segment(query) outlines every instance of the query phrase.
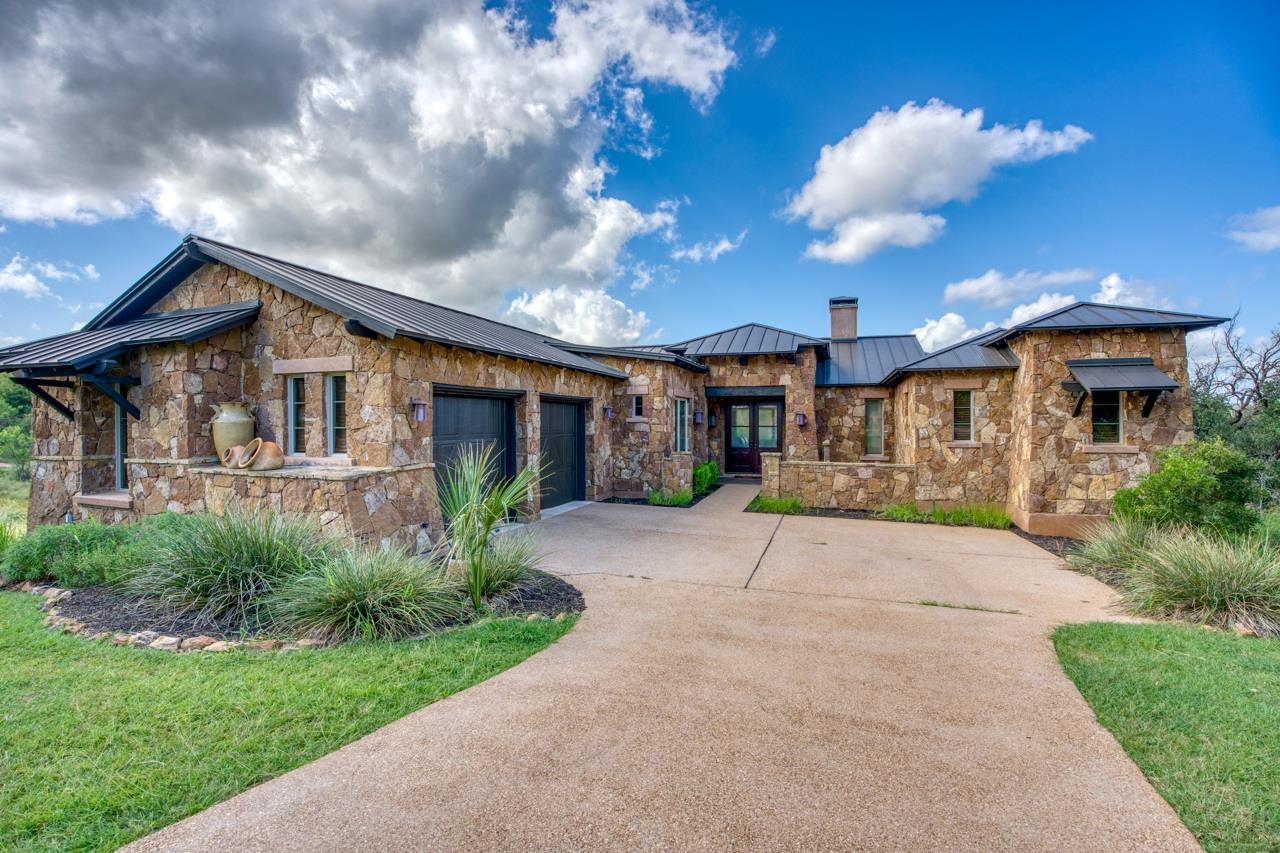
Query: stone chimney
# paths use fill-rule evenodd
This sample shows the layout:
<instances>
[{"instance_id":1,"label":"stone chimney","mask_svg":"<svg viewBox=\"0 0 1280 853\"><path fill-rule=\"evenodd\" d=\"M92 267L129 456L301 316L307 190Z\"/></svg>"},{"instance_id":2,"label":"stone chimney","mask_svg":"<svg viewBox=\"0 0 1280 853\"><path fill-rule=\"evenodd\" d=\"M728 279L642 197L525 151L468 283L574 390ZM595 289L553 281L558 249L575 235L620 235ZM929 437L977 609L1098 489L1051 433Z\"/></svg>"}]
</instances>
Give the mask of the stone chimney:
<instances>
[{"instance_id":1,"label":"stone chimney","mask_svg":"<svg viewBox=\"0 0 1280 853\"><path fill-rule=\"evenodd\" d=\"M858 297L836 297L829 300L830 320L830 334L832 339L851 339L857 336Z\"/></svg>"}]
</instances>

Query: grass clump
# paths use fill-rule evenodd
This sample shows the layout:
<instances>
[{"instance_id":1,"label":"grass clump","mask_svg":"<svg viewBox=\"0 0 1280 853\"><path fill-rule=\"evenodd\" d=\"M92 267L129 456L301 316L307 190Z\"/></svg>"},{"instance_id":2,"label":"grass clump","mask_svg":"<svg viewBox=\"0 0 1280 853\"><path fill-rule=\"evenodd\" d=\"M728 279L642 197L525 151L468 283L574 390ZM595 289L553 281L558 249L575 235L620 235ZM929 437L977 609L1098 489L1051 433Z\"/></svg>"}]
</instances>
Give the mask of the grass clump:
<instances>
[{"instance_id":1,"label":"grass clump","mask_svg":"<svg viewBox=\"0 0 1280 853\"><path fill-rule=\"evenodd\" d=\"M1253 640L1171 624L1094 623L1059 627L1052 637L1060 662L1097 715L1207 851L1280 850L1280 762L1274 760L1280 749L1280 643Z\"/></svg>"},{"instance_id":2,"label":"grass clump","mask_svg":"<svg viewBox=\"0 0 1280 853\"><path fill-rule=\"evenodd\" d=\"M693 492L687 488L670 490L664 489L651 490L647 496L647 500L650 505L672 507L685 506L691 503L693 499Z\"/></svg>"},{"instance_id":3,"label":"grass clump","mask_svg":"<svg viewBox=\"0 0 1280 853\"><path fill-rule=\"evenodd\" d=\"M270 603L273 626L286 631L325 640L394 639L418 635L456 621L463 615L457 583L446 576L441 567L397 549L344 550L315 569L288 577L273 594Z\"/></svg>"},{"instance_id":4,"label":"grass clump","mask_svg":"<svg viewBox=\"0 0 1280 853\"><path fill-rule=\"evenodd\" d=\"M491 540L486 561L486 570L481 593L485 599L505 594L519 585L543 560L543 555L532 536L526 533L513 531L502 533Z\"/></svg>"},{"instance_id":5,"label":"grass clump","mask_svg":"<svg viewBox=\"0 0 1280 853\"><path fill-rule=\"evenodd\" d=\"M964 526L1006 530L1012 527L1012 522L1008 515L998 506L986 504L974 504L945 508L936 507L930 510L922 510L912 503L889 505L878 513L881 518L894 521L918 523L931 523L952 526Z\"/></svg>"},{"instance_id":6,"label":"grass clump","mask_svg":"<svg viewBox=\"0 0 1280 853\"><path fill-rule=\"evenodd\" d=\"M799 498L790 496L769 497L762 495L757 495L746 507L746 511L764 513L789 515L802 513L803 509Z\"/></svg>"},{"instance_id":7,"label":"grass clump","mask_svg":"<svg viewBox=\"0 0 1280 853\"><path fill-rule=\"evenodd\" d=\"M413 711L498 674L549 645L571 629L575 620L489 619L413 642L357 642L313 652L272 655L245 653L172 655L89 642L43 629L36 599L28 595L0 592L0 763L5 767L0 792L0 849L108 851L318 758Z\"/></svg>"},{"instance_id":8,"label":"grass clump","mask_svg":"<svg viewBox=\"0 0 1280 853\"><path fill-rule=\"evenodd\" d=\"M719 466L715 460L710 460L693 468L693 496L699 497L709 493L719 480L720 474Z\"/></svg>"},{"instance_id":9,"label":"grass clump","mask_svg":"<svg viewBox=\"0 0 1280 853\"><path fill-rule=\"evenodd\" d=\"M17 523L6 518L0 517L0 561L10 547L22 537L21 531ZM2 571L0 571L0 577L4 577Z\"/></svg>"},{"instance_id":10,"label":"grass clump","mask_svg":"<svg viewBox=\"0 0 1280 853\"><path fill-rule=\"evenodd\" d=\"M1146 560L1147 548L1156 531L1156 526L1144 520L1130 517L1113 519L1109 522L1091 525L1075 550L1067 555L1067 562L1076 570L1113 585L1121 583L1128 574Z\"/></svg>"},{"instance_id":11,"label":"grass clump","mask_svg":"<svg viewBox=\"0 0 1280 853\"><path fill-rule=\"evenodd\" d=\"M342 547L336 539L322 534L317 525L308 519L274 512L257 512L232 507L222 515L192 515L181 523L174 523L151 530L151 559L134 567L120 582L125 590L178 611L195 611L203 618L236 617L248 628L262 628L267 622L266 602L271 593L300 574L321 570L341 554Z\"/></svg>"}]
</instances>

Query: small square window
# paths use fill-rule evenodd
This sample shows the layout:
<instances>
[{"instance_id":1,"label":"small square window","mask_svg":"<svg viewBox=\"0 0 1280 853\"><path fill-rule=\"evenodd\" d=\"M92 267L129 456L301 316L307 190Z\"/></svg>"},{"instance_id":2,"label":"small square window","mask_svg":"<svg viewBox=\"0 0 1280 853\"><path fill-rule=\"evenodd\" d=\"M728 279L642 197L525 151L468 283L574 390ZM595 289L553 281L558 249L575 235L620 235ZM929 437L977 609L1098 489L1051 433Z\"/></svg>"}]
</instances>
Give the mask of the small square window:
<instances>
[{"instance_id":1,"label":"small square window","mask_svg":"<svg viewBox=\"0 0 1280 853\"><path fill-rule=\"evenodd\" d=\"M972 390L954 390L953 395L953 441L972 441L973 432L972 427Z\"/></svg>"},{"instance_id":2,"label":"small square window","mask_svg":"<svg viewBox=\"0 0 1280 853\"><path fill-rule=\"evenodd\" d=\"M636 395L633 397L632 414L633 417L644 417L644 397L641 395Z\"/></svg>"},{"instance_id":3,"label":"small square window","mask_svg":"<svg viewBox=\"0 0 1280 853\"><path fill-rule=\"evenodd\" d=\"M1092 440L1094 444L1120 444L1122 440L1122 391L1097 391L1092 394L1091 414L1092 420Z\"/></svg>"}]
</instances>

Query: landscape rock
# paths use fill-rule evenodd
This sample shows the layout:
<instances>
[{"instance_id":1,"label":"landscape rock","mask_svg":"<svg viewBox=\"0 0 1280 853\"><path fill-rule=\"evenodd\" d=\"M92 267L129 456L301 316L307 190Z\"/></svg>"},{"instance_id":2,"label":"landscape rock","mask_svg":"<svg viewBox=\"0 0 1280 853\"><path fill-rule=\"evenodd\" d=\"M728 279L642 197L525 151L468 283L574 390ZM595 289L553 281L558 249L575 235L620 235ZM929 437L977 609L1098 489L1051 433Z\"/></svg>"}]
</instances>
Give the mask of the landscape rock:
<instances>
[{"instance_id":1,"label":"landscape rock","mask_svg":"<svg viewBox=\"0 0 1280 853\"><path fill-rule=\"evenodd\" d=\"M182 640L180 648L184 651L196 651L203 650L217 642L215 638L204 635L192 637Z\"/></svg>"},{"instance_id":2,"label":"landscape rock","mask_svg":"<svg viewBox=\"0 0 1280 853\"><path fill-rule=\"evenodd\" d=\"M217 641L204 648L204 652L219 653L232 651L238 647L237 643L225 641Z\"/></svg>"},{"instance_id":3,"label":"landscape rock","mask_svg":"<svg viewBox=\"0 0 1280 853\"><path fill-rule=\"evenodd\" d=\"M254 651L275 651L281 649L284 645L283 641L272 639L265 639L252 642L247 645L247 648Z\"/></svg>"},{"instance_id":4,"label":"landscape rock","mask_svg":"<svg viewBox=\"0 0 1280 853\"><path fill-rule=\"evenodd\" d=\"M295 644L299 649L310 649L321 648L326 644L323 640L307 638L303 639L297 640Z\"/></svg>"},{"instance_id":5,"label":"landscape rock","mask_svg":"<svg viewBox=\"0 0 1280 853\"><path fill-rule=\"evenodd\" d=\"M145 631L132 634L130 639L133 645L143 647L147 646L159 636L158 632L152 631Z\"/></svg>"},{"instance_id":6,"label":"landscape rock","mask_svg":"<svg viewBox=\"0 0 1280 853\"><path fill-rule=\"evenodd\" d=\"M111 644L118 646L128 646L132 644L132 638L129 634L123 633L116 633L111 638Z\"/></svg>"},{"instance_id":7,"label":"landscape rock","mask_svg":"<svg viewBox=\"0 0 1280 853\"><path fill-rule=\"evenodd\" d=\"M148 644L148 648L165 651L178 651L181 644L180 638L172 636L160 636Z\"/></svg>"}]
</instances>

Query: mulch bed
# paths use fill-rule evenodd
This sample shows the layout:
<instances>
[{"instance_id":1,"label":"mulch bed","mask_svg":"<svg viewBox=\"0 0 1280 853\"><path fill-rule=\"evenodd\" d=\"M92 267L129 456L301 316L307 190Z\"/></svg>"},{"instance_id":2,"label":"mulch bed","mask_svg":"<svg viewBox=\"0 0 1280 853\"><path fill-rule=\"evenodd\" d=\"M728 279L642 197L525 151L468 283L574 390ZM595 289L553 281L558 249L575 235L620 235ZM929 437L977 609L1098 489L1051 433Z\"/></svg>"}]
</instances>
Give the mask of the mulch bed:
<instances>
[{"instance_id":1,"label":"mulch bed","mask_svg":"<svg viewBox=\"0 0 1280 853\"><path fill-rule=\"evenodd\" d=\"M563 578L536 570L517 589L502 597L490 600L490 607L500 615L525 616L536 614L551 618L563 613L579 613L586 609L585 600L580 590Z\"/></svg>"},{"instance_id":2,"label":"mulch bed","mask_svg":"<svg viewBox=\"0 0 1280 853\"><path fill-rule=\"evenodd\" d=\"M610 497L601 502L608 503L639 505L643 505L647 506L651 505L647 498L634 498ZM690 503L681 505L675 505L670 508L682 508L686 509L694 506L716 491L720 486L717 484L710 487L708 491L701 495L694 496ZM654 505L657 506L667 506L665 505Z\"/></svg>"}]
</instances>

